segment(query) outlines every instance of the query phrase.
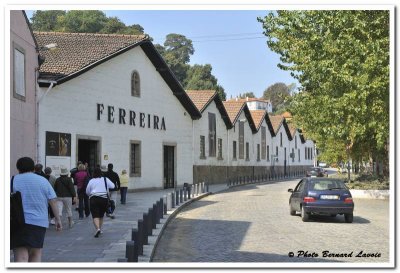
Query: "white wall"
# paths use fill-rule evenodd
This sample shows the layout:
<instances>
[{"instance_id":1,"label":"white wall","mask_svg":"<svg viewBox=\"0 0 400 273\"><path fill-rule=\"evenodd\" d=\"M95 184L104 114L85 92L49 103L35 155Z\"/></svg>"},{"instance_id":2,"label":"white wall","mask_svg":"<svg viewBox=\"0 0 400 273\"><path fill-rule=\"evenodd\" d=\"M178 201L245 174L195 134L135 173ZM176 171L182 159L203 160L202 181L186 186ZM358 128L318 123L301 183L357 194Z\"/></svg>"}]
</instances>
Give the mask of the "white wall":
<instances>
[{"instance_id":1,"label":"white wall","mask_svg":"<svg viewBox=\"0 0 400 273\"><path fill-rule=\"evenodd\" d=\"M136 47L104 63L73 79L53 88L41 103L39 128L40 136L39 154L43 162L45 155L45 132L50 131L68 133L72 133L72 143L71 160L73 166L77 160L76 155L77 134L101 138L101 164L113 163L115 171L119 173L123 169L129 170L129 147L131 139L141 141L141 177L130 178L130 188L163 187L163 144L176 145L175 153L176 161L176 176L179 186L185 182L191 183L193 179L192 166L192 121L190 116L179 102L140 47ZM166 131L151 129L147 128L147 113L165 118ZM136 126L129 126L129 118L125 117L128 124L118 124L118 108L125 109L128 113L130 109L136 112ZM131 74L134 69L140 74L141 98L131 96ZM107 105L114 106L114 123L108 123L107 118ZM139 112L146 113L146 128L138 127ZM97 103L105 104L101 120L97 120ZM108 155L108 160L104 160L104 155ZM47 88L41 88L42 93Z\"/></svg>"},{"instance_id":2,"label":"white wall","mask_svg":"<svg viewBox=\"0 0 400 273\"><path fill-rule=\"evenodd\" d=\"M202 118L193 121L194 125L194 144L193 148L194 152L193 157L193 161L194 165L200 165L207 166L205 165L220 166L226 166L228 161L228 148L227 129L218 109L217 109L215 101L212 101L202 113ZM216 116L216 157L209 157L209 134L208 113L214 113ZM200 159L200 137L201 135L205 137L205 159ZM218 138L222 138L222 160L218 159Z\"/></svg>"},{"instance_id":3,"label":"white wall","mask_svg":"<svg viewBox=\"0 0 400 273\"><path fill-rule=\"evenodd\" d=\"M254 147L253 134L248 121L242 109L236 123L233 128L228 131L229 139L229 145L228 143L230 158L230 166L253 166L252 160L256 160L253 158L256 156L255 151L256 147ZM244 125L244 159L239 159L239 120L245 120ZM236 151L237 159L233 161L233 141L236 141L237 145ZM246 159L246 142L249 142L249 156L250 160L248 162Z\"/></svg>"}]
</instances>

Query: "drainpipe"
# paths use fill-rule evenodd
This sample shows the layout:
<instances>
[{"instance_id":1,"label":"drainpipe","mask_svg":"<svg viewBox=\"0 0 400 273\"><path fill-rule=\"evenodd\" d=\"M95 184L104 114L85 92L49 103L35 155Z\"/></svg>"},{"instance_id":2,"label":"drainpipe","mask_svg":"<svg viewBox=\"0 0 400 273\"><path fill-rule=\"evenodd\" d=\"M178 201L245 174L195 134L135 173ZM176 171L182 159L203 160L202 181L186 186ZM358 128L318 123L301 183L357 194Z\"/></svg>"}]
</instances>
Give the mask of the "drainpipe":
<instances>
[{"instance_id":1,"label":"drainpipe","mask_svg":"<svg viewBox=\"0 0 400 273\"><path fill-rule=\"evenodd\" d=\"M35 85L36 91L37 100L36 105L36 139L37 147L36 154L37 162L43 163L42 162L42 160L40 156L40 149L39 130L39 107L40 103L48 93L53 87L53 86L57 84L57 82L56 81L40 80L39 78L38 83L50 83L50 85L44 94L38 99L38 94L37 85Z\"/></svg>"}]
</instances>

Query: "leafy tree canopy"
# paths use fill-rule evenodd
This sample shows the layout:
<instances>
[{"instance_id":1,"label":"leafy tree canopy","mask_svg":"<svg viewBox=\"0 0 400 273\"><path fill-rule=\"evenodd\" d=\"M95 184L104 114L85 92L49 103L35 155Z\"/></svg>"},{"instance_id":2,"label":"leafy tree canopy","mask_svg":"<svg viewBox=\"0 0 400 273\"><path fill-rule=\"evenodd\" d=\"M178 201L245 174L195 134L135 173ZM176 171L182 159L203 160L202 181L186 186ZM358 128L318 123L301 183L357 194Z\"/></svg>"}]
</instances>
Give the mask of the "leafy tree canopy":
<instances>
[{"instance_id":1,"label":"leafy tree canopy","mask_svg":"<svg viewBox=\"0 0 400 273\"><path fill-rule=\"evenodd\" d=\"M239 98L254 98L256 97L253 92L246 92L242 94L239 94Z\"/></svg>"},{"instance_id":2,"label":"leafy tree canopy","mask_svg":"<svg viewBox=\"0 0 400 273\"><path fill-rule=\"evenodd\" d=\"M270 86L264 91L263 95L263 99L270 100L272 104L273 110L274 111L278 110L277 109L281 108L284 103L286 98L290 96L288 87L285 83L279 82Z\"/></svg>"},{"instance_id":3,"label":"leafy tree canopy","mask_svg":"<svg viewBox=\"0 0 400 273\"><path fill-rule=\"evenodd\" d=\"M185 89L190 90L216 90L222 100L226 100L226 95L223 87L218 84L216 77L212 75L212 68L210 64L202 65L195 64L189 68L185 82Z\"/></svg>"},{"instance_id":4,"label":"leafy tree canopy","mask_svg":"<svg viewBox=\"0 0 400 273\"><path fill-rule=\"evenodd\" d=\"M377 155L386 158L389 129L389 11L377 10L323 10L319 11L281 11L270 13L265 17L258 19L263 25L270 49L279 54L281 62L278 66L284 70L291 71L292 76L296 78L301 85L300 92L291 98L290 110L299 127L303 128L311 137L317 141L317 145L325 145L327 150L331 150L335 147L327 146L345 147L355 156L370 154Z\"/></svg>"}]
</instances>

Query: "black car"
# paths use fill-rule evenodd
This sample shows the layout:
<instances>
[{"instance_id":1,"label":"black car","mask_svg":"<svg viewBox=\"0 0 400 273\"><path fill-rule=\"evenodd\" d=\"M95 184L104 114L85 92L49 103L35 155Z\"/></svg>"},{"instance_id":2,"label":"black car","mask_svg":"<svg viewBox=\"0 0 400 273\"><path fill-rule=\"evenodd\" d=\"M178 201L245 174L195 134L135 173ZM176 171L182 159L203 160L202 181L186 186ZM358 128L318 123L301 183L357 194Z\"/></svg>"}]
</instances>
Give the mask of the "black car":
<instances>
[{"instance_id":1,"label":"black car","mask_svg":"<svg viewBox=\"0 0 400 273\"><path fill-rule=\"evenodd\" d=\"M334 217L338 214L345 216L345 222L350 223L353 221L353 216L354 204L351 193L342 180L322 177L306 177L301 180L294 189L287 189L291 194L289 201L290 215L295 215L297 211L300 211L302 219L305 222L309 220L310 215L314 214L327 215Z\"/></svg>"},{"instance_id":2,"label":"black car","mask_svg":"<svg viewBox=\"0 0 400 273\"><path fill-rule=\"evenodd\" d=\"M306 174L307 177L323 177L328 176L326 171L322 168L318 167L311 167L307 169Z\"/></svg>"}]
</instances>

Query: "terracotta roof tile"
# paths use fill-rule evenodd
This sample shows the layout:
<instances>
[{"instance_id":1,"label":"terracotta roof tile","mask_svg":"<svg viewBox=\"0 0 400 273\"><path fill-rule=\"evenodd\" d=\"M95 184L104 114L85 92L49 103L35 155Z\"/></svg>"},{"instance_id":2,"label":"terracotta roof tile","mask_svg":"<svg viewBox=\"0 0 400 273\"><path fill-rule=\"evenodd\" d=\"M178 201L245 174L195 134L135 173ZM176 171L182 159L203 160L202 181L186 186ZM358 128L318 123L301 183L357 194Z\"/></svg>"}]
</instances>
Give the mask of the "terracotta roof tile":
<instances>
[{"instance_id":1,"label":"terracotta roof tile","mask_svg":"<svg viewBox=\"0 0 400 273\"><path fill-rule=\"evenodd\" d=\"M216 91L214 90L186 90L186 92L190 98L193 102L200 112L202 112L204 109L214 97L216 93Z\"/></svg>"},{"instance_id":2,"label":"terracotta roof tile","mask_svg":"<svg viewBox=\"0 0 400 273\"><path fill-rule=\"evenodd\" d=\"M270 115L269 116L270 120L275 133L275 134L277 133L281 123L282 123L283 119L283 117L279 115L274 115L276 116Z\"/></svg>"},{"instance_id":3,"label":"terracotta roof tile","mask_svg":"<svg viewBox=\"0 0 400 273\"><path fill-rule=\"evenodd\" d=\"M264 110L250 110L251 115L255 125L257 129L259 129L261 125L263 120L264 120L264 115L265 117L266 111Z\"/></svg>"},{"instance_id":4,"label":"terracotta roof tile","mask_svg":"<svg viewBox=\"0 0 400 273\"><path fill-rule=\"evenodd\" d=\"M291 122L286 123L288 124L288 127L292 137L293 138L295 134L297 129L295 127Z\"/></svg>"},{"instance_id":5,"label":"terracotta roof tile","mask_svg":"<svg viewBox=\"0 0 400 273\"><path fill-rule=\"evenodd\" d=\"M243 108L244 102L233 100L229 100L231 101L223 101L223 104L232 123L235 121L241 109Z\"/></svg>"},{"instance_id":6,"label":"terracotta roof tile","mask_svg":"<svg viewBox=\"0 0 400 273\"><path fill-rule=\"evenodd\" d=\"M141 41L148 39L146 35L130 35L108 34L78 33L41 32L33 32L38 43L40 55L46 59L40 67L40 73L43 78L49 78L58 79L67 76L84 68L97 61L107 57L129 46L136 44ZM50 44L58 44L55 49L48 50L44 47Z\"/></svg>"}]
</instances>

